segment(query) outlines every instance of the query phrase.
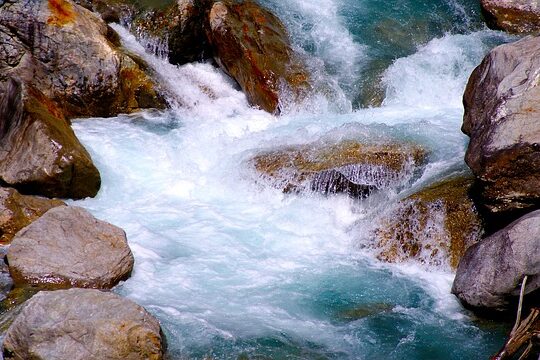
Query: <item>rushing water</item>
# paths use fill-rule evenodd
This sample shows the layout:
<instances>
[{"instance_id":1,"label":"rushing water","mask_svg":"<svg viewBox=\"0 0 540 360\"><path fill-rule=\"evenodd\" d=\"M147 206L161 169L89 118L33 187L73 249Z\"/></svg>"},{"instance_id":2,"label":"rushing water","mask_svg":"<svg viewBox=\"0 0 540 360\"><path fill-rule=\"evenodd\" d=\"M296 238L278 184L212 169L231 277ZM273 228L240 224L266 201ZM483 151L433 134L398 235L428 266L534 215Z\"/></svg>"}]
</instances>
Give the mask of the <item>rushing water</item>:
<instances>
[{"instance_id":1,"label":"rushing water","mask_svg":"<svg viewBox=\"0 0 540 360\"><path fill-rule=\"evenodd\" d=\"M402 0L389 3L373 0L269 0L264 3L278 13L290 29L296 48L303 51L320 84L334 88L330 98L317 95L278 118L250 107L232 81L210 64L189 64L178 68L147 54L127 31L116 25L126 47L144 57L178 106L168 112L148 112L114 118L75 121L74 130L89 150L103 177L102 189L96 198L78 202L96 215L125 229L137 261L133 276L115 290L139 303L159 318L167 337L171 359L481 359L496 351L503 339L505 328L473 319L449 293L453 276L446 268L429 268L420 264L386 265L375 260L370 248L373 224L401 195L394 192L360 202L341 196L287 195L262 183L247 161L261 151L284 145L307 143L321 139L402 140L417 142L431 151L426 171L403 192L420 188L447 174L465 170L463 159L467 139L460 131L462 116L461 96L469 73L490 48L509 39L501 34L482 28L474 1L443 0L427 1ZM382 108L356 109L367 79L378 79L386 94Z\"/></svg>"}]
</instances>

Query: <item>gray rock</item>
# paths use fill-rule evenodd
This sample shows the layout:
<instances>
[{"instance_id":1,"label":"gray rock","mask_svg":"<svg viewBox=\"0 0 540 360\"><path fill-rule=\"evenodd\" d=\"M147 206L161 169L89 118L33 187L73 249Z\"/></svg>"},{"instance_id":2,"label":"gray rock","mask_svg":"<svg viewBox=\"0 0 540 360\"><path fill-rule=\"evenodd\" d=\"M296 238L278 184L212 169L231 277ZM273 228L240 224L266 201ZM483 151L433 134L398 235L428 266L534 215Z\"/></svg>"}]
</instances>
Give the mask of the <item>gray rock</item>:
<instances>
[{"instance_id":1,"label":"gray rock","mask_svg":"<svg viewBox=\"0 0 540 360\"><path fill-rule=\"evenodd\" d=\"M8 251L7 257L11 274L16 285L21 286L29 284L43 288L64 288L73 287L96 288L111 288L120 281L128 278L132 270L134 261L133 256L128 246L124 231L117 227L97 219L80 207L62 206L51 209L40 218L16 234Z\"/></svg>"},{"instance_id":2,"label":"gray rock","mask_svg":"<svg viewBox=\"0 0 540 360\"><path fill-rule=\"evenodd\" d=\"M538 33L540 30L540 5L538 1L524 0L481 0L482 9L487 23L490 27L507 31L511 33Z\"/></svg>"},{"instance_id":3,"label":"gray rock","mask_svg":"<svg viewBox=\"0 0 540 360\"><path fill-rule=\"evenodd\" d=\"M71 289L48 292L40 292L27 302L21 312L9 328L4 338L3 351L4 359L23 360L29 359L42 360L100 360L104 359L117 360L157 360L162 359L162 340L159 322L140 306L115 294L89 289Z\"/></svg>"},{"instance_id":4,"label":"gray rock","mask_svg":"<svg viewBox=\"0 0 540 360\"><path fill-rule=\"evenodd\" d=\"M464 96L465 113L462 131L471 137L465 160L479 181L481 188L481 195L486 206L492 213L533 207L540 203L540 136L540 88L538 80L540 69L540 37L527 37L514 43L503 45L493 49L471 75Z\"/></svg>"},{"instance_id":5,"label":"gray rock","mask_svg":"<svg viewBox=\"0 0 540 360\"><path fill-rule=\"evenodd\" d=\"M498 311L508 310L509 301L516 300L519 296L522 281L525 275L528 275L526 290L527 295L540 287L540 210L526 215L501 230L469 248L460 262L456 274L452 289L453 293L467 306L479 309L490 309Z\"/></svg>"}]
</instances>

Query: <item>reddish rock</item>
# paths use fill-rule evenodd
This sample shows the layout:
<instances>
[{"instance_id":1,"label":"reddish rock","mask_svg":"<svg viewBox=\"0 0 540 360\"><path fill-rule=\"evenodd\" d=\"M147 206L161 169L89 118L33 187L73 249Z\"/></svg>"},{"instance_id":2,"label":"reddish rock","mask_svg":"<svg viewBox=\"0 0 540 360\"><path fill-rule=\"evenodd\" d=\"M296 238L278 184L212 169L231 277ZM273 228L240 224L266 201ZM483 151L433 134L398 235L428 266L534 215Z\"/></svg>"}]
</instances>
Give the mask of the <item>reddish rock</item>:
<instances>
[{"instance_id":1,"label":"reddish rock","mask_svg":"<svg viewBox=\"0 0 540 360\"><path fill-rule=\"evenodd\" d=\"M491 27L497 29L501 29L511 33L536 33L540 32L540 5L538 1L524 0L481 0L481 5L487 24Z\"/></svg>"}]
</instances>

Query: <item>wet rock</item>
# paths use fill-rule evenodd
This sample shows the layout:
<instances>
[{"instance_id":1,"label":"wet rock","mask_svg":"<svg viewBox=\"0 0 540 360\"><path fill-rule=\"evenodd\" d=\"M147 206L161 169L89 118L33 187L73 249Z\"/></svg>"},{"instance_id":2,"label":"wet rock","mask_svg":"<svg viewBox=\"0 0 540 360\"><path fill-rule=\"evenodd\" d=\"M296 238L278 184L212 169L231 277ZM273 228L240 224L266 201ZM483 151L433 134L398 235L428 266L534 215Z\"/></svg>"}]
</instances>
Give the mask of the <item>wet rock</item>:
<instances>
[{"instance_id":1,"label":"wet rock","mask_svg":"<svg viewBox=\"0 0 540 360\"><path fill-rule=\"evenodd\" d=\"M115 294L91 289L70 289L48 292L40 292L29 300L6 333L3 346L4 359L80 360L85 359L133 359L158 360L163 358L162 340L159 322L142 307Z\"/></svg>"},{"instance_id":2,"label":"wet rock","mask_svg":"<svg viewBox=\"0 0 540 360\"><path fill-rule=\"evenodd\" d=\"M250 104L255 105L271 113L279 113L285 102L290 100L294 102L300 101L310 89L309 76L302 62L292 49L286 29L280 20L270 12L250 0L241 2L227 1L216 1L211 8L209 15L208 37L214 53L214 58L223 70L236 80L246 95Z\"/></svg>"},{"instance_id":3,"label":"wet rock","mask_svg":"<svg viewBox=\"0 0 540 360\"><path fill-rule=\"evenodd\" d=\"M481 0L482 10L486 21L489 26L495 29L501 29L511 33L536 33L540 32L540 5L537 1L523 0Z\"/></svg>"},{"instance_id":4,"label":"wet rock","mask_svg":"<svg viewBox=\"0 0 540 360\"><path fill-rule=\"evenodd\" d=\"M111 41L114 32L103 22L99 16L69 0L28 0L30 1L3 2L0 8L0 55L0 81L4 81L11 76L18 78L24 83L31 84L47 97L58 104L68 118L86 116L110 116L133 111L147 107L163 108L166 104L157 91L157 86L131 58L115 47Z\"/></svg>"},{"instance_id":5,"label":"wet rock","mask_svg":"<svg viewBox=\"0 0 540 360\"><path fill-rule=\"evenodd\" d=\"M88 153L78 140L61 110L35 87L22 85L13 79L9 79L4 90L4 95L0 100L0 183L13 187L26 194L37 194L49 197L80 198L95 196L100 187L100 176Z\"/></svg>"},{"instance_id":6,"label":"wet rock","mask_svg":"<svg viewBox=\"0 0 540 360\"><path fill-rule=\"evenodd\" d=\"M477 178L481 188L480 195L488 210L493 213L512 211L534 207L540 203L540 183L538 179L540 172L540 123L537 118L540 111L540 87L536 77L540 67L540 38L528 37L513 43L502 45L492 50L474 71L469 80L464 96L465 115L462 131L471 137L465 160Z\"/></svg>"},{"instance_id":7,"label":"wet rock","mask_svg":"<svg viewBox=\"0 0 540 360\"><path fill-rule=\"evenodd\" d=\"M102 221L98 220L82 208L67 206L61 206L50 210L37 220L16 234L8 251L7 257L11 274L16 286L30 285L50 289L74 287L95 288L110 288L116 285L119 281L127 279L131 273L134 261L133 256L128 246L124 231L117 227Z\"/></svg>"},{"instance_id":8,"label":"wet rock","mask_svg":"<svg viewBox=\"0 0 540 360\"><path fill-rule=\"evenodd\" d=\"M526 294L530 294L540 287L540 211L535 211L522 217L503 229L477 243L468 249L459 264L453 285L452 291L464 305L475 309L500 311L516 309L508 304L514 303L519 296L522 281L525 275L528 275Z\"/></svg>"},{"instance_id":9,"label":"wet rock","mask_svg":"<svg viewBox=\"0 0 540 360\"><path fill-rule=\"evenodd\" d=\"M50 209L54 207L65 205L63 201L52 199L54 200L39 197L22 195L14 189L10 188L0 188L0 243L4 244L9 243L15 234L24 227L34 221Z\"/></svg>"},{"instance_id":10,"label":"wet rock","mask_svg":"<svg viewBox=\"0 0 540 360\"><path fill-rule=\"evenodd\" d=\"M455 270L466 249L480 240L482 233L482 221L468 192L473 183L473 179L466 177L454 177L434 184L400 201L395 209L386 214L375 232L376 238L376 248L380 250L377 257L382 261L391 262L403 262L411 259L434 266L449 266Z\"/></svg>"},{"instance_id":11,"label":"wet rock","mask_svg":"<svg viewBox=\"0 0 540 360\"><path fill-rule=\"evenodd\" d=\"M260 154L251 160L255 168L265 180L286 192L294 192L309 189L327 194L334 193L346 193L354 197L368 196L371 190L401 185L412 177L416 169L425 161L426 151L419 146L407 144L368 145L353 141L343 141L336 144L317 143L301 146L295 146Z\"/></svg>"}]
</instances>

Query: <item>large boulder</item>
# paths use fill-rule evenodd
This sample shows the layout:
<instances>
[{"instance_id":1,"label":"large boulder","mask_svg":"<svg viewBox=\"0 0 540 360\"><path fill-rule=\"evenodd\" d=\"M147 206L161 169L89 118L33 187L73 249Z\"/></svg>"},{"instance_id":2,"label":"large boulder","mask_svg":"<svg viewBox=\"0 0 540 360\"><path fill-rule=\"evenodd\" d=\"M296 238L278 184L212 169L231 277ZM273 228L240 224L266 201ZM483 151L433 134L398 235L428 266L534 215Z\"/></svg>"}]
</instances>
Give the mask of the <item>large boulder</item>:
<instances>
[{"instance_id":1,"label":"large boulder","mask_svg":"<svg viewBox=\"0 0 540 360\"><path fill-rule=\"evenodd\" d=\"M464 305L481 310L492 310L497 311L510 310L509 305L516 302L520 292L521 284L526 274L528 278L525 294L529 294L540 288L540 211L535 211L522 217L503 229L486 238L468 249L459 264L453 285L452 291L461 301Z\"/></svg>"},{"instance_id":2,"label":"large boulder","mask_svg":"<svg viewBox=\"0 0 540 360\"><path fill-rule=\"evenodd\" d=\"M424 163L426 156L426 150L419 146L410 144L363 144L356 141L347 140L335 144L316 143L300 146L294 146L260 154L250 160L253 165L262 178L285 192L296 192L308 189L326 194L331 193L346 193L354 197L365 197L373 190L402 185L411 179L418 167Z\"/></svg>"},{"instance_id":3,"label":"large boulder","mask_svg":"<svg viewBox=\"0 0 540 360\"><path fill-rule=\"evenodd\" d=\"M142 307L115 294L91 289L71 289L48 292L40 292L29 300L8 330L4 338L3 349L4 360L13 360L33 359L38 360L88 360L92 359L129 360L159 360L163 358L163 342L159 322Z\"/></svg>"},{"instance_id":4,"label":"large boulder","mask_svg":"<svg viewBox=\"0 0 540 360\"><path fill-rule=\"evenodd\" d=\"M133 268L134 260L126 239L124 231L117 227L97 219L80 207L62 206L51 209L38 219L16 234L8 251L7 258L9 269L16 286L30 285L50 289L75 287L94 288L110 288L129 277Z\"/></svg>"},{"instance_id":5,"label":"large boulder","mask_svg":"<svg viewBox=\"0 0 540 360\"><path fill-rule=\"evenodd\" d=\"M538 33L540 30L540 4L538 1L524 0L481 0L482 10L487 23L491 27L497 29L501 29L511 33Z\"/></svg>"},{"instance_id":6,"label":"large boulder","mask_svg":"<svg viewBox=\"0 0 540 360\"><path fill-rule=\"evenodd\" d=\"M101 181L99 172L92 162L91 157L78 140L61 110L32 85L23 85L9 78L0 101L0 183L16 188L25 194L37 194L49 197L80 198L95 196L100 187Z\"/></svg>"},{"instance_id":7,"label":"large boulder","mask_svg":"<svg viewBox=\"0 0 540 360\"><path fill-rule=\"evenodd\" d=\"M249 102L271 113L279 113L281 108L289 101L298 102L306 95L310 88L309 75L302 62L292 49L286 29L280 20L270 12L250 0L239 2L225 0L216 2L212 5L209 16L208 38L214 53L214 58L223 70L236 80L246 95Z\"/></svg>"},{"instance_id":8,"label":"large boulder","mask_svg":"<svg viewBox=\"0 0 540 360\"><path fill-rule=\"evenodd\" d=\"M44 214L45 212L54 207L65 205L62 201L54 199L53 200L39 197L22 195L14 189L10 188L0 188L0 244L8 244L17 232Z\"/></svg>"},{"instance_id":9,"label":"large boulder","mask_svg":"<svg viewBox=\"0 0 540 360\"><path fill-rule=\"evenodd\" d=\"M499 46L491 51L473 72L469 80L464 96L464 120L462 131L471 137L465 159L479 181L483 201L489 210L494 213L529 208L540 204L540 183L538 179L540 172L540 89L537 74L540 70L540 37L528 37L516 42Z\"/></svg>"},{"instance_id":10,"label":"large boulder","mask_svg":"<svg viewBox=\"0 0 540 360\"><path fill-rule=\"evenodd\" d=\"M455 269L467 248L479 241L482 235L483 223L469 194L473 181L470 177L458 176L438 182L409 196L398 203L396 207L385 213L381 222L375 231L377 257L381 260L389 262L401 262L413 260L433 266L449 267Z\"/></svg>"},{"instance_id":11,"label":"large boulder","mask_svg":"<svg viewBox=\"0 0 540 360\"><path fill-rule=\"evenodd\" d=\"M99 16L69 0L27 0L29 1L0 2L0 81L4 81L11 76L17 77L25 83L31 84L47 97L60 105L68 118L79 116L111 116L148 107L165 107L165 102L156 90L156 86L135 61L117 48L113 43L119 39L112 29L107 26Z\"/></svg>"}]
</instances>

